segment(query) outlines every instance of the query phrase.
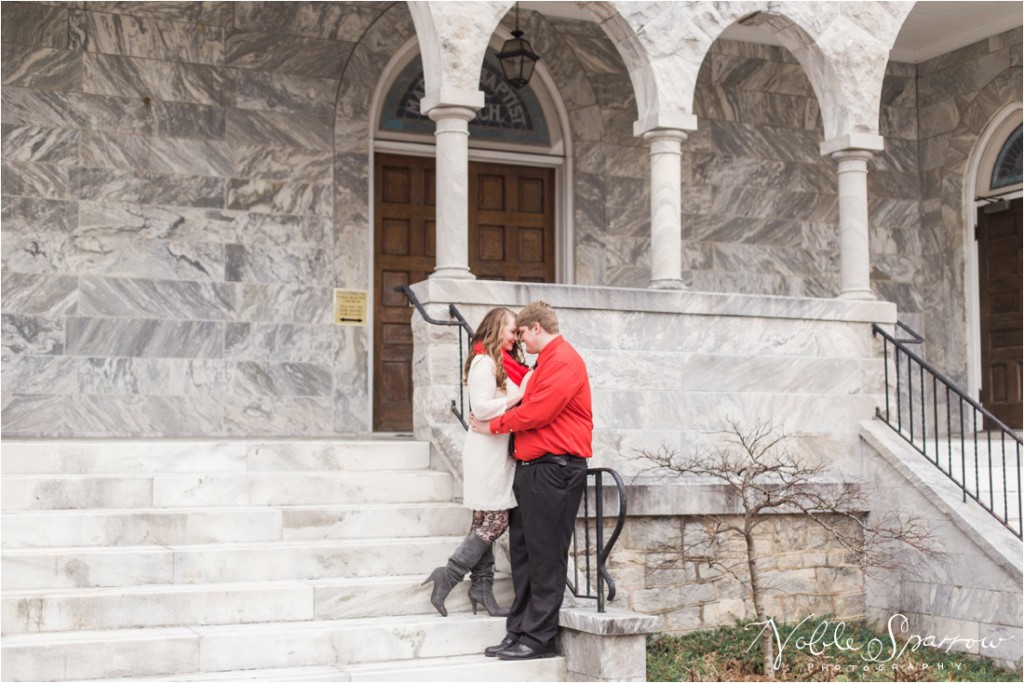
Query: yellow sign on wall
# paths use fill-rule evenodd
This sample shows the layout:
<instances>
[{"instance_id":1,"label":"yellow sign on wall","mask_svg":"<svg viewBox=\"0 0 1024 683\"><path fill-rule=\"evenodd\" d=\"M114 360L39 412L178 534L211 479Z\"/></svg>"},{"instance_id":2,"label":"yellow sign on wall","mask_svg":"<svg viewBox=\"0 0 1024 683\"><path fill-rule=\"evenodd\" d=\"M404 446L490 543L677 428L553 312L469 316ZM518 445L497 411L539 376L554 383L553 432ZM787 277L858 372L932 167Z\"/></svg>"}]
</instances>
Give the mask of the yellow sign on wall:
<instances>
[{"instance_id":1,"label":"yellow sign on wall","mask_svg":"<svg viewBox=\"0 0 1024 683\"><path fill-rule=\"evenodd\" d=\"M366 325L368 321L368 313L367 309L368 295L367 290L348 290L334 289L334 302L335 324L352 325Z\"/></svg>"}]
</instances>

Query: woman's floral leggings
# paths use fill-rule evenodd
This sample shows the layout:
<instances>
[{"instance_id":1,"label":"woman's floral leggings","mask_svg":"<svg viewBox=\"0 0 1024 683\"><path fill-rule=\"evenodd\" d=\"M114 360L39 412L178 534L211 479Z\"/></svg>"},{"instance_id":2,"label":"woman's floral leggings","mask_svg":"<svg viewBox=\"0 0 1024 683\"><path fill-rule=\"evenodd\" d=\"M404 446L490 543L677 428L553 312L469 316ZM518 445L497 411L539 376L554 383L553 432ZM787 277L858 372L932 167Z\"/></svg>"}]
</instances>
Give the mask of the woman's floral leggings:
<instances>
[{"instance_id":1,"label":"woman's floral leggings","mask_svg":"<svg viewBox=\"0 0 1024 683\"><path fill-rule=\"evenodd\" d=\"M488 543L492 543L504 533L509 524L509 510L495 510L493 511L473 511L472 531L476 533L481 539Z\"/></svg>"}]
</instances>

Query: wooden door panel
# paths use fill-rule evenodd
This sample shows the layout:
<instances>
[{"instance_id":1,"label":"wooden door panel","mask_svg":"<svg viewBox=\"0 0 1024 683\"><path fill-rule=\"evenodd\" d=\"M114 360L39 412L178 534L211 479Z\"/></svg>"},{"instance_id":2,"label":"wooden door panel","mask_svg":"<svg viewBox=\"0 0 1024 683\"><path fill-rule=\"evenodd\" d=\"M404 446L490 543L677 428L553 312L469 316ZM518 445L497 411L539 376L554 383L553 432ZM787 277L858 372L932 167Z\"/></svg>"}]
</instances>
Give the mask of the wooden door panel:
<instances>
[{"instance_id":1,"label":"wooden door panel","mask_svg":"<svg viewBox=\"0 0 1024 683\"><path fill-rule=\"evenodd\" d=\"M393 291L395 286L419 283L434 270L436 249L435 208L436 177L434 159L381 154L376 156L375 171L374 418L374 431L408 431L412 429L412 337L410 323L412 312L404 295ZM554 170L472 162L470 166L470 206L469 256L471 272L479 279L538 282L554 282Z\"/></svg>"},{"instance_id":2,"label":"wooden door panel","mask_svg":"<svg viewBox=\"0 0 1024 683\"><path fill-rule=\"evenodd\" d=\"M1021 358L1024 351L1022 315L1024 311L1021 278L1024 261L1022 254L1023 235L1022 230L1022 199L1014 199L1007 210L990 213L991 208L978 209L978 240L982 373L982 404L998 418L1012 428L1021 429L1023 420L1022 383L1023 379Z\"/></svg>"}]
</instances>

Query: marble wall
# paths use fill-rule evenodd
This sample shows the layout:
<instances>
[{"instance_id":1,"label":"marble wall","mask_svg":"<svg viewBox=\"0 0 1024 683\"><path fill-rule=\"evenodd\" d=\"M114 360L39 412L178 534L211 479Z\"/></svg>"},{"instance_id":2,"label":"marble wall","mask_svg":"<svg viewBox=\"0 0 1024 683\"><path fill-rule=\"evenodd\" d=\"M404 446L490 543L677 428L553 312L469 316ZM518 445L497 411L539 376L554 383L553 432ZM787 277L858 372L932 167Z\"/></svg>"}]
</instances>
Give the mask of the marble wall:
<instances>
[{"instance_id":1,"label":"marble wall","mask_svg":"<svg viewBox=\"0 0 1024 683\"><path fill-rule=\"evenodd\" d=\"M366 342L359 329L332 326L332 288L361 280L335 221L334 115L339 82L356 44L388 3L91 2L47 4L10 2L3 5L2 130L3 154L3 430L6 435L301 435L365 430L368 407L335 400L366 379Z\"/></svg>"},{"instance_id":2,"label":"marble wall","mask_svg":"<svg viewBox=\"0 0 1024 683\"><path fill-rule=\"evenodd\" d=\"M406 3L137 2L49 3L6 2L3 6L2 65L2 427L5 434L27 436L218 436L327 435L370 431L371 329L330 324L332 288L372 289L372 242L369 201L373 97L390 60L416 37ZM818 103L800 65L782 48L719 40L701 68L696 105L701 127L683 144L683 276L693 290L806 297L834 297L839 275L835 163L817 153L822 134ZM889 64L883 95L881 127L887 144L869 172L873 288L929 339L928 354L939 364L963 365L962 254L958 254L959 169L980 120L1007 97L1020 97L1020 31L993 38L921 65ZM534 12L522 16L568 114L573 153L573 255L576 284L644 288L649 281L649 150L631 131L637 108L623 61L597 23L550 18Z\"/></svg>"},{"instance_id":3,"label":"marble wall","mask_svg":"<svg viewBox=\"0 0 1024 683\"><path fill-rule=\"evenodd\" d=\"M709 447L712 433L727 427L726 420L771 422L779 429L798 435L793 448L834 463L837 469L856 477L861 466L854 454L859 421L872 418L876 406L884 405L882 348L871 333L871 323L893 324L897 308L891 303L788 298L759 295L723 294L489 282L427 280L412 287L434 318L447 318L449 303L455 302L471 325L476 325L490 308L499 304L517 308L540 298L557 308L563 334L580 352L588 366L594 410L594 466L613 467L629 477L640 471L635 452L666 447L682 452ZM431 442L434 465L460 476L464 431L449 411L450 401L459 399L458 336L454 328L429 325L418 316L413 317L414 354L414 428L417 439Z\"/></svg>"},{"instance_id":4,"label":"marble wall","mask_svg":"<svg viewBox=\"0 0 1024 683\"><path fill-rule=\"evenodd\" d=\"M968 344L965 287L967 242L964 199L966 177L981 136L990 120L1008 105L1022 102L1022 30L1017 28L967 46L917 65L917 91L919 118L919 157L922 198L920 210L920 236L923 270L920 287L925 294L923 308L927 313L920 330L927 340L926 353L929 360L965 387L967 383Z\"/></svg>"}]
</instances>

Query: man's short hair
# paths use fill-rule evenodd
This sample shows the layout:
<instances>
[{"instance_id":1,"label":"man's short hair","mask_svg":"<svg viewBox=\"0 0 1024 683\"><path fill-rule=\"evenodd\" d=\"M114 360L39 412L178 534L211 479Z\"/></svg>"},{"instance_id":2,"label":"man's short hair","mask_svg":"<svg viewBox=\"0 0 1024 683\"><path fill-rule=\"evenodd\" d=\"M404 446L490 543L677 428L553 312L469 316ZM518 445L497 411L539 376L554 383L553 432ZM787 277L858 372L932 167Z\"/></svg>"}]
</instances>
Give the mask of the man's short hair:
<instances>
[{"instance_id":1,"label":"man's short hair","mask_svg":"<svg viewBox=\"0 0 1024 683\"><path fill-rule=\"evenodd\" d=\"M529 304L520 311L516 317L516 327L530 327L535 323L539 323L542 328L550 334L559 334L559 325L556 313L552 306L542 301L536 301Z\"/></svg>"}]
</instances>

